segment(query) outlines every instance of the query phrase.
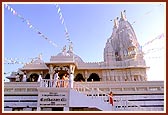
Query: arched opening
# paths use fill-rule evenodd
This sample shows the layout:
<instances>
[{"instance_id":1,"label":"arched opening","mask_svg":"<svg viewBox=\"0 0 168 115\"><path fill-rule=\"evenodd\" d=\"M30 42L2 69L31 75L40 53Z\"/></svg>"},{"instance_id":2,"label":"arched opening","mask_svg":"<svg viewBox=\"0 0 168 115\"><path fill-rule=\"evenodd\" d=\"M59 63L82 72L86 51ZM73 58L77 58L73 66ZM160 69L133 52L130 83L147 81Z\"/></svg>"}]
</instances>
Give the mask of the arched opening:
<instances>
[{"instance_id":1,"label":"arched opening","mask_svg":"<svg viewBox=\"0 0 168 115\"><path fill-rule=\"evenodd\" d=\"M92 73L87 80L88 81L93 81L91 80L96 81L100 81L100 78L98 74L94 73Z\"/></svg>"},{"instance_id":2,"label":"arched opening","mask_svg":"<svg viewBox=\"0 0 168 115\"><path fill-rule=\"evenodd\" d=\"M45 79L50 79L50 74L46 74Z\"/></svg>"},{"instance_id":3,"label":"arched opening","mask_svg":"<svg viewBox=\"0 0 168 115\"><path fill-rule=\"evenodd\" d=\"M35 73L31 74L29 78L28 77L27 82L37 82L39 75Z\"/></svg>"},{"instance_id":4,"label":"arched opening","mask_svg":"<svg viewBox=\"0 0 168 115\"><path fill-rule=\"evenodd\" d=\"M50 74L48 73L46 74L44 79L48 79L49 80L50 78ZM47 81L48 83L47 82L49 88L50 84L51 86L50 81Z\"/></svg>"},{"instance_id":5,"label":"arched opening","mask_svg":"<svg viewBox=\"0 0 168 115\"><path fill-rule=\"evenodd\" d=\"M68 71L64 70L60 70L57 72L59 72L58 76L59 76L61 80L62 78L66 73L67 77L69 75Z\"/></svg>"},{"instance_id":6,"label":"arched opening","mask_svg":"<svg viewBox=\"0 0 168 115\"><path fill-rule=\"evenodd\" d=\"M117 61L121 61L121 57L118 52L115 52L116 60Z\"/></svg>"},{"instance_id":7,"label":"arched opening","mask_svg":"<svg viewBox=\"0 0 168 115\"><path fill-rule=\"evenodd\" d=\"M62 77L66 74L68 77L69 73L69 66L68 65L66 66L54 66L54 70L55 72L59 72L58 76L59 76L60 79L62 79Z\"/></svg>"},{"instance_id":8,"label":"arched opening","mask_svg":"<svg viewBox=\"0 0 168 115\"><path fill-rule=\"evenodd\" d=\"M75 78L74 81L85 81L85 79L84 79L82 74L78 73Z\"/></svg>"}]
</instances>

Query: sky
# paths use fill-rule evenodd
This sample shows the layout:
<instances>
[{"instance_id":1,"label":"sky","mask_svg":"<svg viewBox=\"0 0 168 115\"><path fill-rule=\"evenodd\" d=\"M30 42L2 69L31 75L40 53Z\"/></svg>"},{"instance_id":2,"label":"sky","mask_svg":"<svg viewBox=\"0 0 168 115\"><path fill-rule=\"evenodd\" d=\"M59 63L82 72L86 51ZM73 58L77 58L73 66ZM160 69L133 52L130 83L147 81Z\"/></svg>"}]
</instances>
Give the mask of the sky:
<instances>
[{"instance_id":1,"label":"sky","mask_svg":"<svg viewBox=\"0 0 168 115\"><path fill-rule=\"evenodd\" d=\"M83 61L88 62L99 62L104 60L103 55L104 49L107 39L111 36L113 27L113 21L116 17L120 17L121 11L126 10L126 14L127 20L131 23L137 37L138 41L142 46L149 41L155 38L159 35L163 33L165 37L166 20L165 4L164 2L160 3L116 3L110 2L112 3L82 3L84 4L78 3L74 4L70 3L59 3L60 11L64 16L60 19L57 6L51 3L38 3L34 4L30 3L11 3L7 3L10 7L22 17L15 15L14 12L5 7L6 6L2 7L3 15L3 60L1 61L8 62L4 59L14 59L20 62L30 62L30 58L38 57L39 54L42 53L42 58L45 62L49 62L51 56L56 55L61 52L62 48L66 45L68 46L68 41L72 41L75 54L81 57ZM148 76L148 80L165 80L165 64L166 41L164 37L156 40L142 48L144 52L151 51L143 56L146 61L146 63L150 68L147 72ZM13 71L17 71L17 69L23 67L23 64L4 64L4 72L9 73ZM69 35L68 40L65 36L65 26L61 22L63 18ZM29 26L23 19L30 21ZM33 30L36 28L40 34ZM58 47L52 46L54 42ZM45 35L46 39L39 35ZM5 74L4 77L11 75L9 74Z\"/></svg>"}]
</instances>

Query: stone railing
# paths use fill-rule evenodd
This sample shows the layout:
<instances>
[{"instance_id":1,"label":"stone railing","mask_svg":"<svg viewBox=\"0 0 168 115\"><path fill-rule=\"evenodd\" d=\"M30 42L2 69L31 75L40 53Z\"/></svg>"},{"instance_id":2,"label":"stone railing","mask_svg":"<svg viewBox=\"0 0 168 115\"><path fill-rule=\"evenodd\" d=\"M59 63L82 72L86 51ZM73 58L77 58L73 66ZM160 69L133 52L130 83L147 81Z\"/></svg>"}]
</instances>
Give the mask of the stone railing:
<instances>
[{"instance_id":1,"label":"stone railing","mask_svg":"<svg viewBox=\"0 0 168 115\"><path fill-rule=\"evenodd\" d=\"M95 90L100 90L105 92L108 93L111 91L112 91L116 94L133 94L137 93L135 94L146 93L164 93L164 82L162 81L138 81L134 82L134 81L119 82L113 81L115 82L110 81L107 81L103 82L77 82L74 84L74 88L77 88L84 92L82 93L87 93L89 94L90 93L87 89L80 87L80 89L78 84L82 84L82 85Z\"/></svg>"},{"instance_id":2,"label":"stone railing","mask_svg":"<svg viewBox=\"0 0 168 115\"><path fill-rule=\"evenodd\" d=\"M112 99L113 97L114 104L112 108L109 102L109 97L110 99L109 93L108 93L104 91L102 91L98 88L89 88L84 85L79 83L80 84L75 84L78 86L75 88L73 88L77 91L83 93L88 96L92 98L93 99L95 99L95 101L101 100L101 104L103 104L103 102L109 104L110 106L110 110L115 111L128 111L131 109L129 108L133 108L130 110L132 110L137 111L135 110L140 110L140 106L128 101L128 99L121 97L117 97L113 96ZM89 94L87 93L90 92Z\"/></svg>"},{"instance_id":3,"label":"stone railing","mask_svg":"<svg viewBox=\"0 0 168 115\"><path fill-rule=\"evenodd\" d=\"M112 91L116 94L129 94L152 93L164 93L164 82L162 81L135 81L137 82L131 81L126 81L121 82L111 81L106 81L102 82L74 82L74 89L76 89L80 90L84 93L90 94L91 93L87 88L93 88L91 89L98 90L108 93L111 91ZM69 81L63 81L61 80L57 83L52 80L53 81L44 79L40 82L5 82L4 85L4 92L5 94L10 93L38 93L37 91L37 87L56 87L56 85L59 85L59 87L67 87L68 89L69 85ZM80 84L83 86L86 86L84 87L80 87L79 83ZM64 86L62 85L63 83L64 85ZM66 86L65 85L66 83Z\"/></svg>"},{"instance_id":4,"label":"stone railing","mask_svg":"<svg viewBox=\"0 0 168 115\"><path fill-rule=\"evenodd\" d=\"M41 86L40 85L40 83L38 82L4 82L4 88L9 87L27 87L32 88Z\"/></svg>"},{"instance_id":5,"label":"stone railing","mask_svg":"<svg viewBox=\"0 0 168 115\"><path fill-rule=\"evenodd\" d=\"M38 94L37 87L40 87L40 83L38 82L5 82L4 85L4 94L17 94L15 95L20 94L30 94L37 95Z\"/></svg>"},{"instance_id":6,"label":"stone railing","mask_svg":"<svg viewBox=\"0 0 168 115\"><path fill-rule=\"evenodd\" d=\"M115 110L113 111L129 110L127 111L140 110L145 108L140 107L138 104L142 102L133 102L127 100L134 98L140 99L138 98L144 98L142 95L143 95L147 96L145 98L154 98L158 99L163 98L164 92L164 81L139 81L133 82L135 81L118 82L106 81L104 82L74 82L74 87L73 89L86 95L92 98L100 99L105 102L107 102L108 98L109 98L108 95L111 90L114 93L115 107L114 106ZM54 89L53 87L57 88L68 88L69 86L69 81L65 81L61 80L57 82L55 82L52 80L46 79L44 79L40 82L5 82L4 85L4 94L7 95L17 95L21 94L30 95L38 95L38 91L37 88L39 87L48 88L52 87ZM131 95L131 97L128 95L126 94L133 94L134 96ZM151 95L154 97L151 97L150 93L151 94L157 94L155 95ZM60 87L55 87L58 85ZM137 94L142 94L140 95L135 95ZM155 109L150 109L152 110L156 109L154 108ZM66 83L67 85L67 86L65 85ZM119 95L122 94L122 96ZM149 93L149 97L148 95Z\"/></svg>"},{"instance_id":7,"label":"stone railing","mask_svg":"<svg viewBox=\"0 0 168 115\"><path fill-rule=\"evenodd\" d=\"M108 64L107 66L106 62L92 62L82 63L78 63L78 69L111 69L115 68L113 69L117 68L121 68L136 67L146 67L145 62L144 60L137 60L129 59L131 60L120 61L116 61L110 64L110 65Z\"/></svg>"},{"instance_id":8,"label":"stone railing","mask_svg":"<svg viewBox=\"0 0 168 115\"><path fill-rule=\"evenodd\" d=\"M78 63L78 68L81 69L87 69L85 68L89 69L100 68L100 63L98 62L89 62L85 63Z\"/></svg>"},{"instance_id":9,"label":"stone railing","mask_svg":"<svg viewBox=\"0 0 168 115\"><path fill-rule=\"evenodd\" d=\"M153 104L152 105L162 104L164 99L164 82L162 81L147 81L145 82L100 82L102 83L94 82L76 82L74 88L76 90L84 94L93 98L100 98L105 102L107 102L109 98L109 92L112 91L114 95L113 96L114 104L113 111L161 111L165 108L161 107L155 107L147 108L141 107L141 103L143 105ZM158 102L159 101L154 101L150 102L146 101L145 100L145 99L162 99ZM131 101L129 100L144 100L144 101ZM132 95L127 95L129 94L134 94ZM155 94L156 95L151 95L151 94Z\"/></svg>"}]
</instances>

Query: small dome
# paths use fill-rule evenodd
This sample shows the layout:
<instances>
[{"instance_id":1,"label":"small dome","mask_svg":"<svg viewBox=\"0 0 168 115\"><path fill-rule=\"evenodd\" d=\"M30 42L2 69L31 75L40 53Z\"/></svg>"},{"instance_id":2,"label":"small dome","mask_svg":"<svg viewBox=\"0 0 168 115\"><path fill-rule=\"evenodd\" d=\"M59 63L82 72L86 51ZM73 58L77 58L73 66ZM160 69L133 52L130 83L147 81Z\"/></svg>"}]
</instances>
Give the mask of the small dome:
<instances>
[{"instance_id":1,"label":"small dome","mask_svg":"<svg viewBox=\"0 0 168 115\"><path fill-rule=\"evenodd\" d=\"M68 55L73 56L74 56L74 58L76 62L83 62L83 61L79 56L75 54L70 50L68 50L67 53Z\"/></svg>"},{"instance_id":2,"label":"small dome","mask_svg":"<svg viewBox=\"0 0 168 115\"><path fill-rule=\"evenodd\" d=\"M83 61L78 55L74 54L73 50L72 41L69 45L69 49L67 52L66 47L66 45L63 47L62 52L57 54L57 56L71 56L73 58L75 58L73 59L77 62L83 62ZM51 59L49 60L53 60L55 59Z\"/></svg>"},{"instance_id":3,"label":"small dome","mask_svg":"<svg viewBox=\"0 0 168 115\"><path fill-rule=\"evenodd\" d=\"M39 69L37 70L42 69L47 69L48 70L49 69L45 63L43 63L45 62L40 59L36 59L38 60L32 60L32 62L28 64L27 64L22 68L20 69L23 70L31 70L29 69L34 70L36 70Z\"/></svg>"},{"instance_id":4,"label":"small dome","mask_svg":"<svg viewBox=\"0 0 168 115\"><path fill-rule=\"evenodd\" d=\"M63 54L65 53L63 51L62 53L58 53L57 56L71 56L67 53Z\"/></svg>"},{"instance_id":5,"label":"small dome","mask_svg":"<svg viewBox=\"0 0 168 115\"><path fill-rule=\"evenodd\" d=\"M75 61L78 62L83 62L83 61L79 56L74 54Z\"/></svg>"},{"instance_id":6,"label":"small dome","mask_svg":"<svg viewBox=\"0 0 168 115\"><path fill-rule=\"evenodd\" d=\"M63 54L62 53L58 53L57 56L63 56Z\"/></svg>"},{"instance_id":7,"label":"small dome","mask_svg":"<svg viewBox=\"0 0 168 115\"><path fill-rule=\"evenodd\" d=\"M57 56L73 56L76 62L83 62L83 60L77 55L72 52L73 51L68 50L65 55L63 52L57 54Z\"/></svg>"},{"instance_id":8,"label":"small dome","mask_svg":"<svg viewBox=\"0 0 168 115\"><path fill-rule=\"evenodd\" d=\"M34 61L33 60L33 64L44 64L44 61L43 61L39 59L38 59Z\"/></svg>"}]
</instances>

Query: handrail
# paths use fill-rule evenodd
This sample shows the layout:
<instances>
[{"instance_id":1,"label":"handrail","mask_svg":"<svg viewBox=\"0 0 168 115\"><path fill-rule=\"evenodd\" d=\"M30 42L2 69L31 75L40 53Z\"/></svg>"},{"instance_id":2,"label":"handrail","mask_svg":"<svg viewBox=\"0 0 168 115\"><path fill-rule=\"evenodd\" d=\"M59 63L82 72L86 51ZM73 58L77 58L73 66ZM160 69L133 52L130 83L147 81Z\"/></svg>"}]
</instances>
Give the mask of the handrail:
<instances>
[{"instance_id":1,"label":"handrail","mask_svg":"<svg viewBox=\"0 0 168 115\"><path fill-rule=\"evenodd\" d=\"M83 88L87 88L86 89L91 91L93 93L91 94L92 98L94 97L96 97L94 98L99 97L100 92L101 94L105 94L105 96L109 97L113 97L111 96L105 92L100 90L101 89L98 89L96 90L98 94L97 93L97 97L95 93L94 95L93 88L90 88L78 83L77 84L77 85ZM79 87L77 87L76 90L80 92L83 92L79 90ZM105 102L104 98L103 101Z\"/></svg>"},{"instance_id":2,"label":"handrail","mask_svg":"<svg viewBox=\"0 0 168 115\"><path fill-rule=\"evenodd\" d=\"M140 107L139 105L136 105L126 99L121 98L115 101L120 102L116 105L114 105L115 110L119 109L119 107L122 108L124 108L124 110L128 110L128 106L130 106L130 104L134 106L131 107L141 108ZM110 97L114 98L105 92L99 89L97 89L98 95L97 93L97 97L95 93L94 95L93 88L85 87L87 86L82 85L82 82L81 84L77 83L77 86L81 86L79 87L76 87L77 92L78 91L81 92L83 92L79 90L80 88L80 87L84 88L86 88L86 89L91 91L93 93L91 94L92 98L95 97L95 98L100 96L98 96L101 92L101 94L105 94L106 99L108 97L109 98ZM102 98L104 103L105 101L106 103L105 99ZM124 104L123 106L123 102L125 102ZM120 106L118 105L121 104Z\"/></svg>"}]
</instances>

